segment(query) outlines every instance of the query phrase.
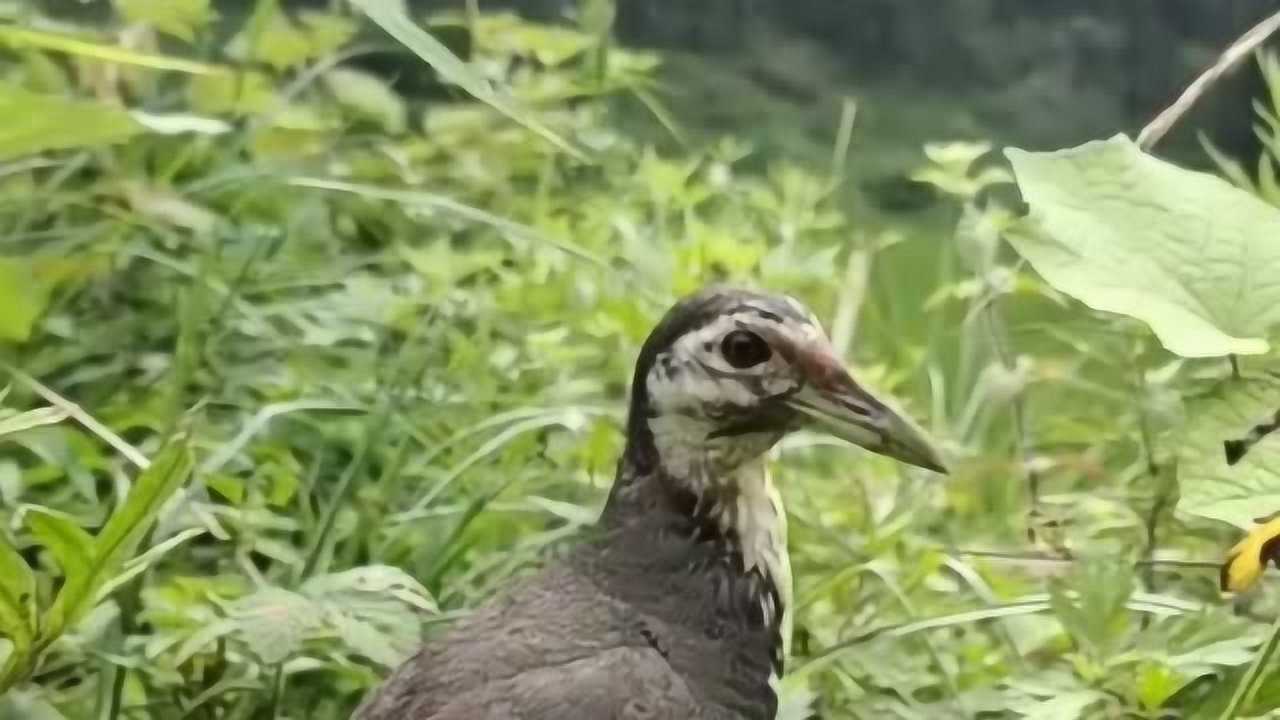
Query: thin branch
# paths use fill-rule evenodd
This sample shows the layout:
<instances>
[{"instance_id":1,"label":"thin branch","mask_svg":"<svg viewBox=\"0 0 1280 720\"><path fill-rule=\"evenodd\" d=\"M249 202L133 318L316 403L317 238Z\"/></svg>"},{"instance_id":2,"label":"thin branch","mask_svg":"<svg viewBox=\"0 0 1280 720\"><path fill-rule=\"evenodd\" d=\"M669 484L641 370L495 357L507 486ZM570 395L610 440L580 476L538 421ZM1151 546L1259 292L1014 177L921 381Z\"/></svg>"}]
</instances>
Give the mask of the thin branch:
<instances>
[{"instance_id":1,"label":"thin branch","mask_svg":"<svg viewBox=\"0 0 1280 720\"><path fill-rule=\"evenodd\" d=\"M1044 563L1053 564L1072 564L1078 562L1077 558L1034 552L1010 552L994 550L937 548L941 552L959 556L978 557L1001 561L1030 564ZM1134 561L1134 567L1162 567L1212 570L1217 573L1221 566L1221 561L1180 560L1174 559L1156 559L1152 558Z\"/></svg>"},{"instance_id":2,"label":"thin branch","mask_svg":"<svg viewBox=\"0 0 1280 720\"><path fill-rule=\"evenodd\" d=\"M1163 111L1140 132L1137 142L1141 148L1148 150L1163 138L1167 133L1213 85L1233 70L1243 60L1250 55L1280 28L1280 12L1276 12L1253 27L1233 43L1212 66L1202 73L1178 98L1175 102Z\"/></svg>"}]
</instances>

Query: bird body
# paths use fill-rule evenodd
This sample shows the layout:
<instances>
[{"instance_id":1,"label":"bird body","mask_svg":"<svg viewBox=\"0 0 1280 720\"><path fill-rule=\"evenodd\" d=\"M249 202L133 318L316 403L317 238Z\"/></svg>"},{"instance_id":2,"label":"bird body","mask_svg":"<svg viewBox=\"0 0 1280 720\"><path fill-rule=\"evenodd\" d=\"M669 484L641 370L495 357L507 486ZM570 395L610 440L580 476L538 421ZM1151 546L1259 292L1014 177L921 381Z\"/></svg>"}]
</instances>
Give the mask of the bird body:
<instances>
[{"instance_id":1,"label":"bird body","mask_svg":"<svg viewBox=\"0 0 1280 720\"><path fill-rule=\"evenodd\" d=\"M719 287L680 302L664 317L642 348L633 381L626 445L603 515L561 562L524 581L463 620L404 664L356 713L356 720L641 719L772 720L777 710L776 683L783 670L791 581L785 541L785 516L763 456L777 440L803 422L824 418L832 431L872 449L938 470L942 466L921 433L855 384L839 366L812 315L793 299Z\"/></svg>"}]
</instances>

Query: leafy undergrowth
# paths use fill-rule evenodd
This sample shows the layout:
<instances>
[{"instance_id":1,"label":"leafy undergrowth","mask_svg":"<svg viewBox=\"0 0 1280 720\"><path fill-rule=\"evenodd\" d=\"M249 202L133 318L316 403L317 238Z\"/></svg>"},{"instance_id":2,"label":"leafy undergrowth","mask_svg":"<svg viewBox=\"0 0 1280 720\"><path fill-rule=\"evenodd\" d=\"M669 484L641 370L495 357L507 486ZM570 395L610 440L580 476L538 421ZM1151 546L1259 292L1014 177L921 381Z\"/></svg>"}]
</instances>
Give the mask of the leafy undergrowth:
<instances>
[{"instance_id":1,"label":"leafy undergrowth","mask_svg":"<svg viewBox=\"0 0 1280 720\"><path fill-rule=\"evenodd\" d=\"M78 28L27 14L0 28L0 340L9 386L0 403L0 718L340 718L415 645L537 563L595 516L613 474L630 363L644 334L672 298L715 280L747 281L799 295L815 308L867 383L900 395L957 459L947 482L801 434L780 451L797 587L796 637L785 692L785 717L1018 718L1217 717L1232 701L1254 713L1280 704L1280 678L1250 666L1276 608L1263 591L1221 601L1217 564L1243 514L1231 475L1178 490L1179 471L1209 460L1263 396L1234 400L1229 361L1175 359L1141 323L1085 308L1023 267L1001 240L1014 214L979 197L1012 177L998 166L972 173L986 146L934 146L920 177L956 199L956 233L866 233L838 200L854 113L833 139L837 163L819 171L760 156L731 138L701 146L646 145L623 132L619 113L641 113L676 132L653 76L660 58L609 47L606 3L590 4L579 29L533 25L504 14L431 18L429 37L379 3L363 2L420 60L358 13L286 15L267 0L239 28L218 26L207 2L118 0L110 23ZM1266 319L1211 293L1170 307L1236 333L1207 355L1265 349ZM1258 447L1239 482L1264 482L1274 448ZM1055 270L1018 245L1049 282ZM1252 697L1232 700L1248 672Z\"/></svg>"}]
</instances>

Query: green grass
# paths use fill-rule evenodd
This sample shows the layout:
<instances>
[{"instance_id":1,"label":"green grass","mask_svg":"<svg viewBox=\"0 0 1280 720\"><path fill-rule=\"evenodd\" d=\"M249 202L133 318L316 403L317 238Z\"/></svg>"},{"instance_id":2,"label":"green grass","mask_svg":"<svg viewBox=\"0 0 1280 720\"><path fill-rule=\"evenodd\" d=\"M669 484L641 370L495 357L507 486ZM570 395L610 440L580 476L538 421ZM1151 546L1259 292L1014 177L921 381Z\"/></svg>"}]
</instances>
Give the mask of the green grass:
<instances>
[{"instance_id":1,"label":"green grass","mask_svg":"<svg viewBox=\"0 0 1280 720\"><path fill-rule=\"evenodd\" d=\"M954 476L943 482L805 434L785 442L778 471L789 512L798 606L787 717L1176 717L1216 717L1246 675L1254 710L1275 706L1276 677L1251 663L1276 609L1266 592L1223 604L1215 587L1225 532L1150 509L1164 490L1147 459L1168 470L1176 447L1145 399L1154 382L1135 380L1166 362L1143 331L1064 302L999 253L1018 281L1012 294L993 296L953 233L962 202L935 195L926 211L887 210L862 188L864 178L912 172L906 156L873 157L876 146L903 146L888 130L928 126L934 110L895 120L873 101L859 106L846 173L831 170L841 103L824 99L803 135L755 122L768 112L720 117L714 133L684 103L660 57L611 49L602 73L600 37L488 15L470 19L480 70L502 102L475 90L404 97L379 76L327 70L387 38L355 14L285 16L265 1L230 43L215 38L197 0L179 1L191 14L151 16L161 4L116 3L149 30L120 40L121 16L107 28L31 26L41 42L0 37L0 104L30 124L0 126L0 356L11 369L0 415L0 658L4 658L0 718L340 718L416 644L548 557L596 514L613 476L631 362L648 329L673 298L714 280L752 282L803 297L830 327L863 379L900 397L956 457ZM671 118L688 131L683 145L652 131ZM156 475L175 453L192 461L187 473ZM725 81L717 98L748 100L746 86ZM770 141L754 152L739 139L756 133ZM1040 479L1036 505L1029 498L1028 468Z\"/></svg>"}]
</instances>

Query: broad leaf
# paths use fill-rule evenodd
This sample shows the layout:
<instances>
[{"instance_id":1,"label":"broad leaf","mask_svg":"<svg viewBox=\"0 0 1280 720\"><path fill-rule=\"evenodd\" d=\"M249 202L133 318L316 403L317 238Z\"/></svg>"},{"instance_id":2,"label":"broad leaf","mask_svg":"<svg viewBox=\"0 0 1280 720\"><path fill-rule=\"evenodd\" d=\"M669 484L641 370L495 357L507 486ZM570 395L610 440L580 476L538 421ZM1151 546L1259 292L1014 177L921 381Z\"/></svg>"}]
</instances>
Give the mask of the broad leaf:
<instances>
[{"instance_id":1,"label":"broad leaf","mask_svg":"<svg viewBox=\"0 0 1280 720\"><path fill-rule=\"evenodd\" d=\"M1180 498L1178 509L1189 514L1224 521L1246 529L1251 528L1256 521L1280 510L1280 438L1272 436L1261 440L1236 465L1229 465L1223 449L1223 441L1242 435L1264 418L1272 416L1280 405L1280 382L1265 378L1223 381L1207 395L1189 400L1187 408L1188 422L1183 432L1179 470Z\"/></svg>"},{"instance_id":2,"label":"broad leaf","mask_svg":"<svg viewBox=\"0 0 1280 720\"><path fill-rule=\"evenodd\" d=\"M1267 353L1267 331L1280 322L1280 281L1274 271L1280 264L1280 210L1214 176L1183 169L1142 152L1127 137L1119 136L1062 151L1043 153L1006 150L1031 214L1008 236L1014 246L1052 286L1099 310L1124 314L1146 322L1169 351L1188 357Z\"/></svg>"},{"instance_id":3,"label":"broad leaf","mask_svg":"<svg viewBox=\"0 0 1280 720\"><path fill-rule=\"evenodd\" d=\"M312 600L300 594L277 587L266 587L236 602L231 615L236 624L238 635L263 662L270 664L281 662L301 649L302 643L324 628L324 611Z\"/></svg>"}]
</instances>

